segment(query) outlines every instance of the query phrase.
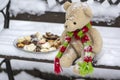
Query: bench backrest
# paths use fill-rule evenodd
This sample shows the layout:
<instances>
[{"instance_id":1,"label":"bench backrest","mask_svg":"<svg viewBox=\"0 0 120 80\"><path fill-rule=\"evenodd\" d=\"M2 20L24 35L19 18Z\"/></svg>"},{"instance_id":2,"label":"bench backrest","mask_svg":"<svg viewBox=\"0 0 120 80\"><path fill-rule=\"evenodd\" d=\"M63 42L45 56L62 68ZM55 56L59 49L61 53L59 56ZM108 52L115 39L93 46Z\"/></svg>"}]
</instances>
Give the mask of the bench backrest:
<instances>
[{"instance_id":1,"label":"bench backrest","mask_svg":"<svg viewBox=\"0 0 120 80\"><path fill-rule=\"evenodd\" d=\"M65 21L65 12L60 12L46 11L45 14L41 15L37 16L39 15L28 14L28 13L19 14L16 16L9 16L10 1L7 7L7 8L6 12L7 10L6 14L7 16L6 17L7 21L6 19L5 24L6 24L4 28L9 28L9 20L21 20L34 21L49 22L60 23L64 23ZM118 17L110 22L111 23L113 24L109 24L106 22L101 22L103 21L95 22L93 20L93 25L101 26L116 27L120 27L120 21L119 23L120 19L120 16L118 16ZM114 3L112 0L92 0L95 2L99 2L97 3L103 4L103 2L107 1L111 6L115 5L116 6L120 4L120 0L116 0ZM75 0L55 0L58 4L62 5L66 2L64 1L70 1L71 2ZM79 0L82 2L89 1L87 0ZM46 1L47 3L47 0Z\"/></svg>"}]
</instances>

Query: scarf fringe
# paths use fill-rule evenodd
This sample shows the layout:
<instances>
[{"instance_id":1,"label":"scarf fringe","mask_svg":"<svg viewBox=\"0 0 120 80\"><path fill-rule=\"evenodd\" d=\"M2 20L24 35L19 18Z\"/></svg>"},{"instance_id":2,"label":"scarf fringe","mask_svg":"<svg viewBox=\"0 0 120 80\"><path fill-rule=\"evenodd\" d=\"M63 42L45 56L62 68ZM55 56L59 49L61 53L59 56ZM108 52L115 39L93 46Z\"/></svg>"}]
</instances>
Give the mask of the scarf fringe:
<instances>
[{"instance_id":1,"label":"scarf fringe","mask_svg":"<svg viewBox=\"0 0 120 80\"><path fill-rule=\"evenodd\" d=\"M54 63L54 71L56 74L60 74L62 70L61 65L60 67L60 62L59 58L55 58Z\"/></svg>"}]
</instances>

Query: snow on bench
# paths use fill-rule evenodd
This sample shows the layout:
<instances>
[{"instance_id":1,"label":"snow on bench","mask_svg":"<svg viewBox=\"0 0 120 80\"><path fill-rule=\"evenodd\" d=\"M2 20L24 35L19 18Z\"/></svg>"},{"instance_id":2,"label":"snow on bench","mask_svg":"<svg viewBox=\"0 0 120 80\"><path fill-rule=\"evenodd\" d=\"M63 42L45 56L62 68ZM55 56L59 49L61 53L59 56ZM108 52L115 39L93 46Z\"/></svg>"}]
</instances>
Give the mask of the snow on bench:
<instances>
[{"instance_id":1,"label":"snow on bench","mask_svg":"<svg viewBox=\"0 0 120 80\"><path fill-rule=\"evenodd\" d=\"M12 20L10 24L10 28L8 29L4 29L0 34L0 56L9 56L10 59L20 59L22 60L27 59L25 60L33 59L34 62L34 59L45 63L38 63L42 66L40 67L39 65L40 70L44 72L50 72L54 73L53 70L53 64L45 64L47 63L45 62L52 63L53 63L54 58L56 54L58 51L53 52L44 54L40 53L42 54L27 53L20 50L16 48L13 44L14 40L20 36L29 35L36 32L45 33L47 31L49 31L55 33L59 35L61 34L64 28L63 29L64 24L50 23L37 22L19 21L14 21ZM120 36L117 35L120 34L120 28L110 28L94 26L93 27L97 28L100 32L103 38L103 48L101 52L96 58L97 58L97 62L96 65L116 66L120 66L120 53L119 55L120 49ZM113 77L111 78L120 78L118 75L120 74L120 72L116 70L106 70L107 68L105 69L95 68L95 72L92 75L93 78L97 76L97 78L105 77L108 78L110 74L107 73L111 71L115 74L117 74L113 76L115 77L111 76ZM72 69L72 65L69 69L64 68L63 67L64 71L61 75L65 75L70 76L79 77L79 76L73 73L71 67ZM49 68L45 67L47 65L49 66ZM104 71L105 72L101 74L102 71ZM44 60L48 60L48 61L44 61ZM48 62L49 60L51 62ZM102 76L105 75L107 76ZM99 77L98 75L99 73Z\"/></svg>"},{"instance_id":2,"label":"snow on bench","mask_svg":"<svg viewBox=\"0 0 120 80\"><path fill-rule=\"evenodd\" d=\"M27 1L23 0L11 0L10 13L13 19L14 18L16 17L19 18L22 17L22 18L26 17L29 15L27 19L29 20L34 17L31 17L33 16L35 17L36 16L38 17L37 20L40 20L40 18L43 18L38 16L43 15L47 12L45 11L49 12L53 12L53 15L59 16L56 14L54 14L54 12L58 12L62 14L63 16L62 12L63 13L66 11L63 8L63 3L66 1L68 1L66 0L45 0L47 1L43 0L33 0L35 1L31 0ZM106 24L111 25L117 22L115 22L116 17L117 19L120 15L119 16L120 10L120 0L68 0L72 2L81 1L79 2L86 1L87 3L91 8L93 12L93 16L94 14L92 21L96 23L96 24L99 23L108 23ZM24 15L24 17L23 17L19 14L24 14ZM64 22L64 18L63 20L60 22ZM31 5L28 7L26 6ZM49 14L50 13L46 14L49 15ZM27 14L26 16L25 14ZM117 23L116 25L118 25ZM115 26L114 24L113 26ZM58 18L59 20L59 17ZM120 27L120 24L119 25Z\"/></svg>"},{"instance_id":3,"label":"snow on bench","mask_svg":"<svg viewBox=\"0 0 120 80\"><path fill-rule=\"evenodd\" d=\"M64 30L63 25L64 27L64 24L52 23L34 22L22 21L11 21L10 28L11 29L4 29L0 34L0 55L16 56L20 57L33 58L40 59L53 60L57 52L57 51L45 54L41 53L43 54L37 54L27 53L16 48L13 44L15 39L16 39L21 36L29 35L37 32L43 33L47 32L51 32L56 34L61 35L62 31ZM101 52L97 57L97 64L100 65L105 65L116 66L120 66L119 58L120 56L119 52L120 50L120 36L118 36L120 33L120 28L110 28L110 27L108 28L104 26L105 27L92 26L96 28L97 28L100 32L103 38L103 48Z\"/></svg>"}]
</instances>

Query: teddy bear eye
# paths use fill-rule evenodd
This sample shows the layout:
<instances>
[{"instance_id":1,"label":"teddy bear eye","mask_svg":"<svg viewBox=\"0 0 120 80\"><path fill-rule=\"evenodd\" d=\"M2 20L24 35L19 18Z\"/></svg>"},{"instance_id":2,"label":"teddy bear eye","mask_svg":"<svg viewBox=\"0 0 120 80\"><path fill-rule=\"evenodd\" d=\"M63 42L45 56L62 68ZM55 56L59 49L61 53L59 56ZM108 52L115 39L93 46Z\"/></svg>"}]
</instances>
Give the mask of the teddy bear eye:
<instances>
[{"instance_id":1,"label":"teddy bear eye","mask_svg":"<svg viewBox=\"0 0 120 80\"><path fill-rule=\"evenodd\" d=\"M78 23L74 22L72 23L75 25Z\"/></svg>"}]
</instances>

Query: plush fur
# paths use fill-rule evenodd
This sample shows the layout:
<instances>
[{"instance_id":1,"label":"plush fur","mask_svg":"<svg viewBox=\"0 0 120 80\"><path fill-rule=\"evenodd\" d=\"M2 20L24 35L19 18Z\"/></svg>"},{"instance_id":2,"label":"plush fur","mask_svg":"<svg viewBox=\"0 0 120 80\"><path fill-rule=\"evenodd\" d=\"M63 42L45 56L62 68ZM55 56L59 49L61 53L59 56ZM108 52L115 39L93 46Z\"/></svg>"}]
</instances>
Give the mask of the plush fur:
<instances>
[{"instance_id":1,"label":"plush fur","mask_svg":"<svg viewBox=\"0 0 120 80\"><path fill-rule=\"evenodd\" d=\"M77 3L79 2L75 3L65 2L64 4L64 8L66 12L66 21L64 27L65 25L65 29L62 34L61 38L61 42L63 42L65 38L67 30L68 31L75 31L76 29L80 29L84 27L87 23L89 23L93 15L92 16L92 12L90 8L87 4L83 3ZM84 54L83 53L83 45L80 40L72 39L72 40L69 46L63 55L60 60L60 63L62 67L70 67L77 58L80 58L76 61L78 62L81 61L83 61ZM90 39L92 43L93 49L93 57L101 51L102 45L102 39L100 34L97 29L93 28L91 28L88 32L87 34ZM78 69L77 64L76 62L76 66L73 69L74 72L78 73Z\"/></svg>"}]
</instances>

